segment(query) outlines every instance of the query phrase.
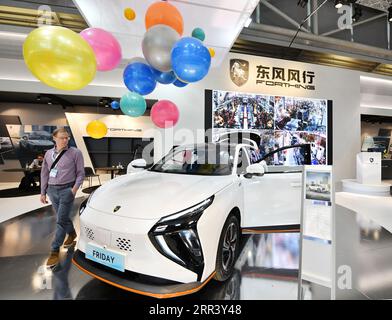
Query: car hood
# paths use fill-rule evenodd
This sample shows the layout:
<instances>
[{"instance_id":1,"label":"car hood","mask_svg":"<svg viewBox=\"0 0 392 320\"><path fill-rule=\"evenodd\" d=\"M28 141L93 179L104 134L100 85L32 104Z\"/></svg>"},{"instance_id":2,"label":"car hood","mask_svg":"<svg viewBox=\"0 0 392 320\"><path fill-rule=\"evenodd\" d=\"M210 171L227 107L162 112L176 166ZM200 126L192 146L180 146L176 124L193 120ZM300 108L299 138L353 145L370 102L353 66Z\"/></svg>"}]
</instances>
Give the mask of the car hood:
<instances>
[{"instance_id":1,"label":"car hood","mask_svg":"<svg viewBox=\"0 0 392 320\"><path fill-rule=\"evenodd\" d=\"M161 173L148 171L143 171L122 176L108 182L94 192L89 202L89 206L94 209L103 212L120 216L139 219L157 219L180 211L186 209L203 201L226 187L232 183L233 179L231 175L225 176L209 176L178 174ZM118 211L114 213L114 208L120 206Z\"/></svg>"}]
</instances>

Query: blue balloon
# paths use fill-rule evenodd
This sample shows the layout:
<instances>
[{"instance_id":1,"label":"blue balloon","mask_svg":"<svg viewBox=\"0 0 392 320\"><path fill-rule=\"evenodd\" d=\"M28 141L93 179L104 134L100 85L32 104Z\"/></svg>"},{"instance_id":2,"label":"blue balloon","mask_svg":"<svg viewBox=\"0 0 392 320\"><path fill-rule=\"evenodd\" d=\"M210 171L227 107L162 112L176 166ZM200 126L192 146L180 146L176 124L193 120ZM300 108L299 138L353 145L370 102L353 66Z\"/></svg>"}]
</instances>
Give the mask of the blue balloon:
<instances>
[{"instance_id":1,"label":"blue balloon","mask_svg":"<svg viewBox=\"0 0 392 320\"><path fill-rule=\"evenodd\" d=\"M183 82L178 79L177 80L173 82L173 86L174 85L177 87L184 87L188 85L188 83Z\"/></svg>"},{"instance_id":2,"label":"blue balloon","mask_svg":"<svg viewBox=\"0 0 392 320\"><path fill-rule=\"evenodd\" d=\"M154 91L157 83L156 82L152 68L148 65L141 62L135 62L128 65L125 69L123 74L124 82L126 86L130 91L135 92L141 95L146 95Z\"/></svg>"},{"instance_id":3,"label":"blue balloon","mask_svg":"<svg viewBox=\"0 0 392 320\"><path fill-rule=\"evenodd\" d=\"M120 103L117 101L112 101L111 104L111 108L114 110L118 110L120 107Z\"/></svg>"},{"instance_id":4,"label":"blue balloon","mask_svg":"<svg viewBox=\"0 0 392 320\"><path fill-rule=\"evenodd\" d=\"M176 79L176 77L173 71L169 72L162 72L158 70L151 67L155 77L156 81L162 84L169 84L173 83Z\"/></svg>"},{"instance_id":5,"label":"blue balloon","mask_svg":"<svg viewBox=\"0 0 392 320\"><path fill-rule=\"evenodd\" d=\"M211 63L211 56L209 50L204 46L200 40L190 37L185 37L177 41L172 50L171 57L173 71L180 80L184 82L197 82L204 78L208 73Z\"/></svg>"}]
</instances>

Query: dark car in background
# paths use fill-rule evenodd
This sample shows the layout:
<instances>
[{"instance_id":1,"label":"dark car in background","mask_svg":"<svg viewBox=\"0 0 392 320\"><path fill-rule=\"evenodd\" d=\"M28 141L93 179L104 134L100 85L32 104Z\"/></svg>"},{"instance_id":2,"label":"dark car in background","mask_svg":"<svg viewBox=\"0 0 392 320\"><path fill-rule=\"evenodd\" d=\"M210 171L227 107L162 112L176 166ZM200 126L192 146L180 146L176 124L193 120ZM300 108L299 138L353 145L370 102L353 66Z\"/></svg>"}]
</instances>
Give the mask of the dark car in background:
<instances>
[{"instance_id":1,"label":"dark car in background","mask_svg":"<svg viewBox=\"0 0 392 320\"><path fill-rule=\"evenodd\" d=\"M43 153L48 150L54 147L54 143L52 137L50 133L46 131L31 131L33 132L24 133L21 137L19 145L21 152L27 151L33 153Z\"/></svg>"}]
</instances>

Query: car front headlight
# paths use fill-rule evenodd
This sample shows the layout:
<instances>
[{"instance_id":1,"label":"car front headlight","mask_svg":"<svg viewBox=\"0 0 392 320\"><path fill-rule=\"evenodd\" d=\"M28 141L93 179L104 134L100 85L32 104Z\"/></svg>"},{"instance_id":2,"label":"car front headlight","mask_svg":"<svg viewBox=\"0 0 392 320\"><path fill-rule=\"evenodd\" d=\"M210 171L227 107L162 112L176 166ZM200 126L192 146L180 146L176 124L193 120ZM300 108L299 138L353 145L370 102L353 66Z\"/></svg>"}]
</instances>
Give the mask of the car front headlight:
<instances>
[{"instance_id":1,"label":"car front headlight","mask_svg":"<svg viewBox=\"0 0 392 320\"><path fill-rule=\"evenodd\" d=\"M166 257L175 262L198 274L198 282L201 278L204 267L204 262L203 253L197 229L197 223L203 213L213 202L214 195L196 205L174 214L164 217L158 221L148 233L150 239L157 250Z\"/></svg>"}]
</instances>

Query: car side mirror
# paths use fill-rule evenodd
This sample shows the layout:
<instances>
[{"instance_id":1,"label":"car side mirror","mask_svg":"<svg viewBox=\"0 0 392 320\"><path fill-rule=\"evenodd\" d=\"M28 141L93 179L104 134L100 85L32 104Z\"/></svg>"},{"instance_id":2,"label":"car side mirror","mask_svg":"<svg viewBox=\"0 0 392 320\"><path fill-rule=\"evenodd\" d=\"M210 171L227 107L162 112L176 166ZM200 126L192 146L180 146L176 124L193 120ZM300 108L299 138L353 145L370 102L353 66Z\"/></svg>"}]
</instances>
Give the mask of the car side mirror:
<instances>
[{"instance_id":1,"label":"car side mirror","mask_svg":"<svg viewBox=\"0 0 392 320\"><path fill-rule=\"evenodd\" d=\"M268 166L265 160L262 161L258 163L261 164L263 166L264 170L264 172L268 172Z\"/></svg>"},{"instance_id":2,"label":"car side mirror","mask_svg":"<svg viewBox=\"0 0 392 320\"><path fill-rule=\"evenodd\" d=\"M128 166L127 169L127 173L129 173L141 171L147 168L147 163L145 159L135 159L137 160L133 160Z\"/></svg>"},{"instance_id":3,"label":"car side mirror","mask_svg":"<svg viewBox=\"0 0 392 320\"><path fill-rule=\"evenodd\" d=\"M258 163L250 165L246 168L246 174L243 176L246 178L251 178L254 176L260 177L264 175L265 174L265 170L263 165L261 163Z\"/></svg>"}]
</instances>

